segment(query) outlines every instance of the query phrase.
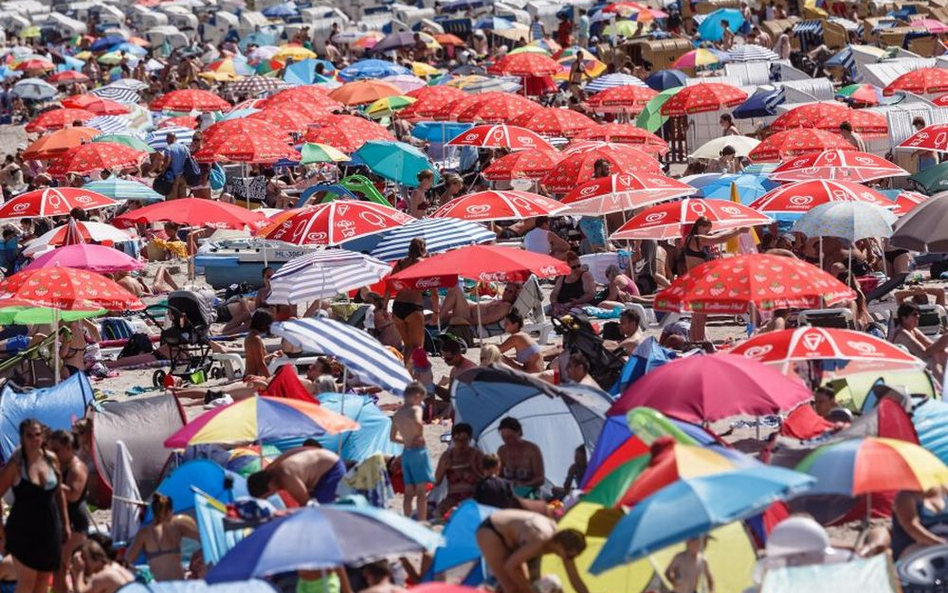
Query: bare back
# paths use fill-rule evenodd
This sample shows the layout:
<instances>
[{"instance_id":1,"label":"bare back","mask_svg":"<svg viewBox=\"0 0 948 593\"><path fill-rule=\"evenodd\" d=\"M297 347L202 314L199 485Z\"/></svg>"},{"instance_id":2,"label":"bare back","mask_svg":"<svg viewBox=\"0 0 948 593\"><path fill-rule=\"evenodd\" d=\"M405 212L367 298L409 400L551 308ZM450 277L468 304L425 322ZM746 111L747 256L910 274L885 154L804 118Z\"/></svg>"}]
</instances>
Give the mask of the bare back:
<instances>
[{"instance_id":1,"label":"bare back","mask_svg":"<svg viewBox=\"0 0 948 593\"><path fill-rule=\"evenodd\" d=\"M423 421L423 411L421 406L417 406L402 405L395 413L392 417L393 428L401 435L402 441L407 448L417 448L425 445L423 433L424 424Z\"/></svg>"},{"instance_id":2,"label":"bare back","mask_svg":"<svg viewBox=\"0 0 948 593\"><path fill-rule=\"evenodd\" d=\"M298 478L305 484L307 490L311 491L325 474L338 464L340 459L338 455L328 450L311 447L300 447L285 452L268 467L268 471L282 483L287 478L291 476Z\"/></svg>"}]
</instances>

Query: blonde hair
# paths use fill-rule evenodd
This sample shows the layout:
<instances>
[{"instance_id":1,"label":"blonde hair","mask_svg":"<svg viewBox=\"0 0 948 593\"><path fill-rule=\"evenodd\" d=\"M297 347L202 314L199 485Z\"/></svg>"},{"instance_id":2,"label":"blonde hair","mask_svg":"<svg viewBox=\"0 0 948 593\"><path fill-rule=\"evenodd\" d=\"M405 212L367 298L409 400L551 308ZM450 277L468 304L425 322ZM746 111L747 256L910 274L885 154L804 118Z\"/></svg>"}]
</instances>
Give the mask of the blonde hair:
<instances>
[{"instance_id":1,"label":"blonde hair","mask_svg":"<svg viewBox=\"0 0 948 593\"><path fill-rule=\"evenodd\" d=\"M481 348L480 357L480 361L483 366L495 363L499 363L502 359L502 354L498 346L493 344L489 344Z\"/></svg>"}]
</instances>

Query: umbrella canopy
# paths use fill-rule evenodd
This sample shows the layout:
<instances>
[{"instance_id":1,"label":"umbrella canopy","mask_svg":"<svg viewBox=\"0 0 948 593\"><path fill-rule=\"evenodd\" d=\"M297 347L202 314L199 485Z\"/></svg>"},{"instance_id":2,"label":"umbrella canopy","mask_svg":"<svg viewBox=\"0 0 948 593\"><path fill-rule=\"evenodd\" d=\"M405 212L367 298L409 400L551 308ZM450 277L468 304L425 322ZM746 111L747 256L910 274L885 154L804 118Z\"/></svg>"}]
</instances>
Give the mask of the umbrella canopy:
<instances>
[{"instance_id":1,"label":"umbrella canopy","mask_svg":"<svg viewBox=\"0 0 948 593\"><path fill-rule=\"evenodd\" d=\"M206 141L197 152L192 155L197 162L240 162L266 164L275 163L284 159L295 161L300 161L300 154L288 145L285 134L281 133L277 134L243 133L224 136L220 134ZM225 123L236 123L247 120L233 120Z\"/></svg>"},{"instance_id":2,"label":"umbrella canopy","mask_svg":"<svg viewBox=\"0 0 948 593\"><path fill-rule=\"evenodd\" d=\"M24 251L26 255L31 256L46 248L66 244L73 244L83 242L118 243L132 240L131 236L124 231L120 230L109 224L93 222L79 222L71 219L69 223L55 228L28 243Z\"/></svg>"},{"instance_id":3,"label":"umbrella canopy","mask_svg":"<svg viewBox=\"0 0 948 593\"><path fill-rule=\"evenodd\" d=\"M55 87L40 79L36 78L30 78L21 80L14 84L12 93L21 99L35 101L43 101L51 99L57 95L58 91Z\"/></svg>"},{"instance_id":4,"label":"umbrella canopy","mask_svg":"<svg viewBox=\"0 0 948 593\"><path fill-rule=\"evenodd\" d=\"M895 231L890 239L891 244L915 251L937 253L948 252L948 228L942 223L948 215L948 194L943 193L928 200L912 209L909 213L902 217L895 226Z\"/></svg>"},{"instance_id":5,"label":"umbrella canopy","mask_svg":"<svg viewBox=\"0 0 948 593\"><path fill-rule=\"evenodd\" d=\"M775 119L770 126L771 130L775 132L798 128L815 128L820 127L822 122L829 119L835 114L846 113L850 111L846 105L833 101L812 103L793 108Z\"/></svg>"},{"instance_id":6,"label":"umbrella canopy","mask_svg":"<svg viewBox=\"0 0 948 593\"><path fill-rule=\"evenodd\" d=\"M68 70L64 70L56 73L47 78L47 82L58 84L63 84L84 83L89 81L89 77L80 72Z\"/></svg>"},{"instance_id":7,"label":"umbrella canopy","mask_svg":"<svg viewBox=\"0 0 948 593\"><path fill-rule=\"evenodd\" d=\"M346 153L350 154L355 152L368 142L373 141L395 141L394 136L387 130L381 126L365 120L369 126L356 126L347 121L338 121L334 119L329 124L310 130L305 137L306 142L326 144Z\"/></svg>"},{"instance_id":8,"label":"umbrella canopy","mask_svg":"<svg viewBox=\"0 0 948 593\"><path fill-rule=\"evenodd\" d=\"M610 236L610 240L669 239L685 237L699 217L708 218L712 223L715 231L753 227L771 223L772 219L751 208L738 203L722 200L686 199L681 201L655 205L642 211L626 223Z\"/></svg>"},{"instance_id":9,"label":"umbrella canopy","mask_svg":"<svg viewBox=\"0 0 948 593\"><path fill-rule=\"evenodd\" d=\"M66 310L106 309L110 311L135 311L144 309L144 305L138 298L110 279L94 272L63 267L54 267L29 270L23 270L0 282L0 292L7 293L13 298L25 300L43 306Z\"/></svg>"},{"instance_id":10,"label":"umbrella canopy","mask_svg":"<svg viewBox=\"0 0 948 593\"><path fill-rule=\"evenodd\" d=\"M362 145L352 156L368 167L375 174L408 187L415 187L419 185L418 175L423 171L433 172L435 183L440 182L440 174L434 167L423 152L414 146L402 142L391 140L370 140Z\"/></svg>"},{"instance_id":11,"label":"umbrella canopy","mask_svg":"<svg viewBox=\"0 0 948 593\"><path fill-rule=\"evenodd\" d=\"M687 75L679 70L671 69L663 69L655 72L648 77L645 82L647 86L658 92L678 87L683 87L687 79Z\"/></svg>"},{"instance_id":12,"label":"umbrella canopy","mask_svg":"<svg viewBox=\"0 0 948 593\"><path fill-rule=\"evenodd\" d=\"M120 115L128 113L130 111L129 107L115 101L89 94L69 96L61 102L65 108L83 109L98 115Z\"/></svg>"},{"instance_id":13,"label":"umbrella canopy","mask_svg":"<svg viewBox=\"0 0 948 593\"><path fill-rule=\"evenodd\" d=\"M108 197L83 188L64 188L50 188L34 190L19 195L0 206L0 219L9 218L41 217L60 216L68 215L72 209L77 208L84 210L90 210L118 205L118 203Z\"/></svg>"},{"instance_id":14,"label":"umbrella canopy","mask_svg":"<svg viewBox=\"0 0 948 593\"><path fill-rule=\"evenodd\" d=\"M733 63L758 62L774 62L780 59L778 55L769 49L759 45L746 43L744 44L735 46L726 53L726 61Z\"/></svg>"},{"instance_id":15,"label":"umbrella canopy","mask_svg":"<svg viewBox=\"0 0 948 593\"><path fill-rule=\"evenodd\" d=\"M256 396L219 407L202 414L164 441L165 448L180 448L201 444L236 444L254 442L271 442L287 438L316 436L359 429L359 425L348 418L323 408L317 403L293 399Z\"/></svg>"},{"instance_id":16,"label":"umbrella canopy","mask_svg":"<svg viewBox=\"0 0 948 593\"><path fill-rule=\"evenodd\" d=\"M564 262L546 255L527 252L519 249L486 245L472 245L437 255L390 276L388 282L399 289L414 287L422 288L453 286L460 277L481 281L524 281L532 275L542 278L551 278L569 273L569 268Z\"/></svg>"},{"instance_id":17,"label":"umbrella canopy","mask_svg":"<svg viewBox=\"0 0 948 593\"><path fill-rule=\"evenodd\" d=\"M148 105L151 110L156 111L167 110L165 111L187 112L196 111L200 112L227 111L232 105L212 92L196 89L185 89L172 91L161 96Z\"/></svg>"},{"instance_id":18,"label":"umbrella canopy","mask_svg":"<svg viewBox=\"0 0 948 593\"><path fill-rule=\"evenodd\" d=\"M948 190L948 163L942 163L928 167L910 176L908 180L911 184L920 190L930 195L943 191Z\"/></svg>"},{"instance_id":19,"label":"umbrella canopy","mask_svg":"<svg viewBox=\"0 0 948 593\"><path fill-rule=\"evenodd\" d=\"M719 158L722 148L729 146L735 149L735 156L742 158L747 157L751 151L759 145L760 141L756 139L744 136L723 136L707 142L693 152L690 156L691 158L712 159Z\"/></svg>"},{"instance_id":20,"label":"umbrella canopy","mask_svg":"<svg viewBox=\"0 0 948 593\"><path fill-rule=\"evenodd\" d=\"M329 93L330 98L345 105L362 105L372 103L382 98L401 95L402 91L397 87L389 83L377 80L359 80L353 82L347 83Z\"/></svg>"},{"instance_id":21,"label":"umbrella canopy","mask_svg":"<svg viewBox=\"0 0 948 593\"><path fill-rule=\"evenodd\" d=\"M267 92L282 90L289 87L290 83L277 78L254 75L234 82L228 85L228 89L235 95L240 96L250 96L255 97ZM297 64L286 67L289 69Z\"/></svg>"},{"instance_id":22,"label":"umbrella canopy","mask_svg":"<svg viewBox=\"0 0 948 593\"><path fill-rule=\"evenodd\" d=\"M389 117L414 103L416 100L410 97L400 95L396 96L389 96L376 100L366 107L365 112L368 116L374 119L379 119Z\"/></svg>"},{"instance_id":23,"label":"umbrella canopy","mask_svg":"<svg viewBox=\"0 0 948 593\"><path fill-rule=\"evenodd\" d=\"M645 207L662 201L693 194L696 190L688 185L660 174L640 173L636 174L617 174L589 181L570 192L562 199L562 203L570 205L569 213L575 215L597 216Z\"/></svg>"},{"instance_id":24,"label":"umbrella canopy","mask_svg":"<svg viewBox=\"0 0 948 593\"><path fill-rule=\"evenodd\" d=\"M911 71L898 77L884 88L884 95L889 96L900 91L910 92L916 94L932 94L948 91L948 71L942 68L929 67Z\"/></svg>"},{"instance_id":25,"label":"umbrella canopy","mask_svg":"<svg viewBox=\"0 0 948 593\"><path fill-rule=\"evenodd\" d=\"M474 97L471 103L466 105L457 113L456 120L462 122L506 123L511 122L517 117L526 113L543 109L539 104L523 96L502 92L487 92Z\"/></svg>"},{"instance_id":26,"label":"umbrella canopy","mask_svg":"<svg viewBox=\"0 0 948 593\"><path fill-rule=\"evenodd\" d=\"M892 226L899 218L888 209L875 205L862 202L828 202L812 208L796 221L792 230L804 234L807 238L824 237L837 237L853 242L872 237L880 238L892 236Z\"/></svg>"},{"instance_id":27,"label":"umbrella canopy","mask_svg":"<svg viewBox=\"0 0 948 593\"><path fill-rule=\"evenodd\" d=\"M508 55L498 60L488 68L488 73L524 77L532 77L551 76L561 71L561 65L555 60L548 56L537 53L520 53Z\"/></svg>"},{"instance_id":28,"label":"umbrella canopy","mask_svg":"<svg viewBox=\"0 0 948 593\"><path fill-rule=\"evenodd\" d=\"M282 62L288 61L290 59L297 61L308 59L316 58L317 56L314 52L297 44L290 43L280 47L278 51L273 55L273 59Z\"/></svg>"},{"instance_id":29,"label":"umbrella canopy","mask_svg":"<svg viewBox=\"0 0 948 593\"><path fill-rule=\"evenodd\" d=\"M41 324L68 323L74 321L96 317L107 314L105 309L89 307L72 310L60 310L54 307L39 306L31 301L14 298L5 297L0 300L0 324L6 325L17 324Z\"/></svg>"},{"instance_id":30,"label":"umbrella canopy","mask_svg":"<svg viewBox=\"0 0 948 593\"><path fill-rule=\"evenodd\" d=\"M483 172L485 179L492 181L509 181L515 179L541 179L551 172L564 157L561 152L554 150L544 150L519 151L504 156L492 162Z\"/></svg>"},{"instance_id":31,"label":"umbrella canopy","mask_svg":"<svg viewBox=\"0 0 948 593\"><path fill-rule=\"evenodd\" d=\"M732 200L732 191L736 190L741 203L747 205L777 187L780 183L770 181L767 177L744 173L746 174L725 174L708 182L702 181L699 192L699 196L710 199ZM687 181L692 185L699 186L698 181Z\"/></svg>"},{"instance_id":32,"label":"umbrella canopy","mask_svg":"<svg viewBox=\"0 0 948 593\"><path fill-rule=\"evenodd\" d=\"M354 63L340 71L338 75L341 80L346 81L351 81L363 79L378 79L390 76L405 74L411 74L410 70L402 66L389 61L376 59L365 59Z\"/></svg>"},{"instance_id":33,"label":"umbrella canopy","mask_svg":"<svg viewBox=\"0 0 948 593\"><path fill-rule=\"evenodd\" d=\"M60 247L38 257L23 270L33 270L58 266L92 271L100 273L111 273L121 271L141 270L145 266L137 259L131 257L116 249L106 246L82 243Z\"/></svg>"},{"instance_id":34,"label":"umbrella canopy","mask_svg":"<svg viewBox=\"0 0 948 593\"><path fill-rule=\"evenodd\" d=\"M407 257L410 243L414 238L419 237L425 240L427 253L435 254L470 245L496 242L496 234L479 224L455 218L428 218L414 221L386 232L371 253L372 256L388 262L400 260Z\"/></svg>"},{"instance_id":35,"label":"umbrella canopy","mask_svg":"<svg viewBox=\"0 0 948 593\"><path fill-rule=\"evenodd\" d=\"M312 119L304 113L291 109L289 105L284 104L279 106L272 106L248 115L246 119L260 120L271 124L286 134L302 133L308 130L310 124Z\"/></svg>"},{"instance_id":36,"label":"umbrella canopy","mask_svg":"<svg viewBox=\"0 0 948 593\"><path fill-rule=\"evenodd\" d=\"M829 150L816 153L804 154L781 163L776 169L768 174L770 178L782 181L801 181L813 179L837 179L860 183L884 178L909 175L907 171L884 158L868 153L855 151Z\"/></svg>"},{"instance_id":37,"label":"umbrella canopy","mask_svg":"<svg viewBox=\"0 0 948 593\"><path fill-rule=\"evenodd\" d=\"M135 150L138 150L149 154L155 152L155 149L150 146L137 136L134 136L129 133L105 133L92 139L92 142L107 142L123 144Z\"/></svg>"},{"instance_id":38,"label":"umbrella canopy","mask_svg":"<svg viewBox=\"0 0 948 593\"><path fill-rule=\"evenodd\" d=\"M175 200L153 204L127 212L115 218L113 224L120 228L128 228L140 224L151 224L157 222L172 222L190 227L202 227L206 226L239 229L254 225L264 219L261 214L236 205L197 198L184 198Z\"/></svg>"},{"instance_id":39,"label":"umbrella canopy","mask_svg":"<svg viewBox=\"0 0 948 593\"><path fill-rule=\"evenodd\" d=\"M897 148L917 150L921 149L942 152L948 152L948 123L943 124L934 124L926 127L918 131L897 145Z\"/></svg>"},{"instance_id":40,"label":"umbrella canopy","mask_svg":"<svg viewBox=\"0 0 948 593\"><path fill-rule=\"evenodd\" d=\"M842 98L851 103L856 103L873 106L878 105L884 101L881 88L868 84L857 84L848 85L841 88L836 92L836 98Z\"/></svg>"},{"instance_id":41,"label":"umbrella canopy","mask_svg":"<svg viewBox=\"0 0 948 593\"><path fill-rule=\"evenodd\" d=\"M583 130L573 136L574 140L583 140L625 144L631 144L649 153L665 153L668 149L668 144L664 140L652 133L631 124L608 123L610 124L602 124Z\"/></svg>"},{"instance_id":42,"label":"umbrella canopy","mask_svg":"<svg viewBox=\"0 0 948 593\"><path fill-rule=\"evenodd\" d=\"M632 85L640 87L647 87L648 85L638 78L629 74L618 73L607 74L594 79L587 84L585 88L586 92L594 94L599 93L612 88Z\"/></svg>"},{"instance_id":43,"label":"umbrella canopy","mask_svg":"<svg viewBox=\"0 0 948 593\"><path fill-rule=\"evenodd\" d=\"M444 205L431 215L432 218L456 218L471 221L517 220L542 216L552 216L567 209L565 205L555 200L534 193L519 191L495 191L491 190L464 195L453 199Z\"/></svg>"},{"instance_id":44,"label":"umbrella canopy","mask_svg":"<svg viewBox=\"0 0 948 593\"><path fill-rule=\"evenodd\" d=\"M427 84L426 81L413 74L406 75L397 75L384 78L382 81L397 87L404 94L423 88L427 88Z\"/></svg>"},{"instance_id":45,"label":"umbrella canopy","mask_svg":"<svg viewBox=\"0 0 948 593\"><path fill-rule=\"evenodd\" d=\"M273 218L271 223L261 229L257 235L270 239L283 241L299 245L322 245L333 246L365 236L377 234L416 220L406 214L387 206L383 206L372 202L348 200L334 200L330 202L284 212Z\"/></svg>"},{"instance_id":46,"label":"umbrella canopy","mask_svg":"<svg viewBox=\"0 0 948 593\"><path fill-rule=\"evenodd\" d=\"M837 360L892 363L916 366L924 365L923 362L890 342L879 339L866 333L840 329L805 326L793 329L763 333L753 337L739 344L731 350L730 354L746 357L767 364L783 365L795 361L818 360Z\"/></svg>"},{"instance_id":47,"label":"umbrella canopy","mask_svg":"<svg viewBox=\"0 0 948 593\"><path fill-rule=\"evenodd\" d=\"M678 92L664 103L661 108L661 114L665 116L684 115L712 111L735 106L744 102L747 98L747 93L733 86L721 83L704 83L685 87Z\"/></svg>"},{"instance_id":48,"label":"umbrella canopy","mask_svg":"<svg viewBox=\"0 0 948 593\"><path fill-rule=\"evenodd\" d=\"M71 126L75 121L84 122L96 117L94 113L83 109L74 109L62 108L60 109L53 109L42 113L30 121L25 128L27 132L41 132L49 130L57 130Z\"/></svg>"},{"instance_id":49,"label":"umbrella canopy","mask_svg":"<svg viewBox=\"0 0 948 593\"><path fill-rule=\"evenodd\" d=\"M481 148L508 148L512 150L554 150L543 138L530 130L522 127L499 124L497 125L483 125L475 126L453 138L447 144L451 146L471 146Z\"/></svg>"},{"instance_id":50,"label":"umbrella canopy","mask_svg":"<svg viewBox=\"0 0 948 593\"><path fill-rule=\"evenodd\" d=\"M571 137L581 131L595 126L596 122L584 115L576 111L556 108L547 108L534 110L524 113L512 120L513 124L547 136Z\"/></svg>"},{"instance_id":51,"label":"umbrella canopy","mask_svg":"<svg viewBox=\"0 0 948 593\"><path fill-rule=\"evenodd\" d=\"M916 444L901 440L875 437L857 438L818 448L799 463L796 469L816 478L816 482L809 494L839 494L853 496L878 492L889 492L899 490L924 492L948 482L948 467L929 451Z\"/></svg>"},{"instance_id":52,"label":"umbrella canopy","mask_svg":"<svg viewBox=\"0 0 948 593\"><path fill-rule=\"evenodd\" d=\"M917 206L928 200L929 196L915 192L909 191L900 191L895 198L895 207L891 210L895 215L900 217L906 215Z\"/></svg>"},{"instance_id":53,"label":"umbrella canopy","mask_svg":"<svg viewBox=\"0 0 948 593\"><path fill-rule=\"evenodd\" d=\"M21 156L25 160L43 160L54 159L67 151L93 139L101 134L100 130L84 127L69 127L52 132L41 137L27 147Z\"/></svg>"},{"instance_id":54,"label":"umbrella canopy","mask_svg":"<svg viewBox=\"0 0 948 593\"><path fill-rule=\"evenodd\" d=\"M366 332L347 324L326 318L307 319L295 320L274 324L271 333L287 340L306 352L332 355L365 384L377 386L397 394L402 394L405 388L412 379L402 361L396 358L387 348Z\"/></svg>"},{"instance_id":55,"label":"umbrella canopy","mask_svg":"<svg viewBox=\"0 0 948 593\"><path fill-rule=\"evenodd\" d=\"M680 480L646 498L618 522L590 569L593 574L598 574L676 543L702 535L715 528L759 514L773 503L808 489L814 483L811 477L785 469L765 466ZM680 509L689 509L684 514Z\"/></svg>"},{"instance_id":56,"label":"umbrella canopy","mask_svg":"<svg viewBox=\"0 0 948 593\"><path fill-rule=\"evenodd\" d=\"M443 543L441 536L409 518L369 506L349 505L323 505L315 508L305 508L256 528L251 534L239 542L206 576L209 583L244 581L252 577L262 577L303 570L328 570L346 565L361 565L390 556L430 551ZM320 537L314 540L313 533L319 533Z\"/></svg>"},{"instance_id":57,"label":"umbrella canopy","mask_svg":"<svg viewBox=\"0 0 948 593\"><path fill-rule=\"evenodd\" d=\"M748 156L751 160L757 162L778 161L799 155L837 149L847 151L856 150L853 146L839 135L824 130L805 128L799 128L776 133L768 137L750 152Z\"/></svg>"},{"instance_id":58,"label":"umbrella canopy","mask_svg":"<svg viewBox=\"0 0 948 593\"><path fill-rule=\"evenodd\" d=\"M698 27L698 31L701 35L701 39L709 41L720 41L724 35L724 22L728 22L728 27L731 32L735 32L743 26L745 20L741 11L733 8L722 8L707 14Z\"/></svg>"},{"instance_id":59,"label":"umbrella canopy","mask_svg":"<svg viewBox=\"0 0 948 593\"><path fill-rule=\"evenodd\" d=\"M720 51L704 48L699 48L690 51L682 55L673 63L673 67L677 68L692 69L698 70L717 66L725 61L725 55Z\"/></svg>"},{"instance_id":60,"label":"umbrella canopy","mask_svg":"<svg viewBox=\"0 0 948 593\"><path fill-rule=\"evenodd\" d=\"M882 207L891 207L891 202L884 195L873 189L849 181L827 180L812 180L795 182L781 186L760 197L750 205L751 208L767 213L802 213L820 205L833 202L862 202Z\"/></svg>"},{"instance_id":61,"label":"umbrella canopy","mask_svg":"<svg viewBox=\"0 0 948 593\"><path fill-rule=\"evenodd\" d=\"M774 255L752 254L710 261L691 269L656 296L656 309L679 312L684 311L712 314L736 314L746 312L752 303L758 310L817 308L855 299L855 292L834 277L809 263Z\"/></svg>"},{"instance_id":62,"label":"umbrella canopy","mask_svg":"<svg viewBox=\"0 0 948 593\"><path fill-rule=\"evenodd\" d=\"M334 297L360 287L375 284L391 271L391 266L373 257L356 252L338 249L313 252L288 260L271 278L271 293L267 301L276 304L292 304L302 302L309 302Z\"/></svg>"},{"instance_id":63,"label":"umbrella canopy","mask_svg":"<svg viewBox=\"0 0 948 593\"><path fill-rule=\"evenodd\" d=\"M661 173L661 165L652 157L646 153L631 146L621 144L589 143L584 146L574 146L565 151L566 157L542 179L542 184L547 190L557 193L566 193L593 178L595 170L595 163L601 159L610 164L610 173Z\"/></svg>"},{"instance_id":64,"label":"umbrella canopy","mask_svg":"<svg viewBox=\"0 0 948 593\"><path fill-rule=\"evenodd\" d=\"M304 165L316 163L332 163L349 161L351 157L331 146L324 144L308 142L302 145L300 150L301 158L300 164Z\"/></svg>"},{"instance_id":65,"label":"umbrella canopy","mask_svg":"<svg viewBox=\"0 0 948 593\"><path fill-rule=\"evenodd\" d=\"M93 191L116 200L128 200L144 202L164 201L164 197L153 189L143 184L136 181L121 179L116 177L112 177L106 180L94 181L86 184L81 188L89 191Z\"/></svg>"},{"instance_id":66,"label":"umbrella canopy","mask_svg":"<svg viewBox=\"0 0 948 593\"><path fill-rule=\"evenodd\" d=\"M137 167L146 158L146 153L129 147L123 144L104 142L93 142L69 149L52 163L47 171L51 176L62 177L70 173L85 174L118 168Z\"/></svg>"}]
</instances>

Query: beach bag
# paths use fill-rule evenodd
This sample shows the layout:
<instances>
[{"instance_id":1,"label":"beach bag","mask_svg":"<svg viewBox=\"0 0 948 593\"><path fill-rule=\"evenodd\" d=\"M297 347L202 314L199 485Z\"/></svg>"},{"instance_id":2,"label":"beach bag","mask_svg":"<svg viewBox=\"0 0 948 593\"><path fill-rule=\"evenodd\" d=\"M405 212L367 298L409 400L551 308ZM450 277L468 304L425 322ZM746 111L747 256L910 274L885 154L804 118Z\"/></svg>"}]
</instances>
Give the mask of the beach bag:
<instances>
[{"instance_id":1,"label":"beach bag","mask_svg":"<svg viewBox=\"0 0 948 593\"><path fill-rule=\"evenodd\" d=\"M152 188L160 194L167 197L170 193L174 184L174 177L169 167L162 174L155 178Z\"/></svg>"},{"instance_id":2,"label":"beach bag","mask_svg":"<svg viewBox=\"0 0 948 593\"><path fill-rule=\"evenodd\" d=\"M183 170L183 175L186 181L189 186L195 186L200 184L202 176L201 167L193 157L189 157L185 162Z\"/></svg>"},{"instance_id":3,"label":"beach bag","mask_svg":"<svg viewBox=\"0 0 948 593\"><path fill-rule=\"evenodd\" d=\"M226 174L223 168L219 164L215 163L211 166L210 177L210 186L212 190L217 191L222 189L226 182Z\"/></svg>"},{"instance_id":4,"label":"beach bag","mask_svg":"<svg viewBox=\"0 0 948 593\"><path fill-rule=\"evenodd\" d=\"M123 348L118 357L119 359L127 357L136 356L142 354L148 354L153 352L153 348L151 340L146 334L140 333L136 333L131 336L126 344Z\"/></svg>"}]
</instances>

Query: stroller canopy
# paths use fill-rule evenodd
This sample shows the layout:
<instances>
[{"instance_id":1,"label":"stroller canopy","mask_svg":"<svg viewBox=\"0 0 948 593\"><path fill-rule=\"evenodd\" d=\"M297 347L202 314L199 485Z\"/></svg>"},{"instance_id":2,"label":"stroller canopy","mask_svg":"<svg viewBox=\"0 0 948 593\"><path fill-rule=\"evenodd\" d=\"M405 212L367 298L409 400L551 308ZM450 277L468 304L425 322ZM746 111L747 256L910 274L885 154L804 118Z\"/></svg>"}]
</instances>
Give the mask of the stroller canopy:
<instances>
[{"instance_id":1,"label":"stroller canopy","mask_svg":"<svg viewBox=\"0 0 948 593\"><path fill-rule=\"evenodd\" d=\"M472 369L460 375L452 387L452 397L457 414L457 421L471 424L479 449L494 452L503 444L497 426L504 417L511 416L521 420L524 439L536 444L542 450L547 484L562 485L573 461L575 450L582 445L590 452L604 425L606 412L612 403L606 392L583 385L553 385L512 369L492 365L486 368Z\"/></svg>"}]
</instances>

